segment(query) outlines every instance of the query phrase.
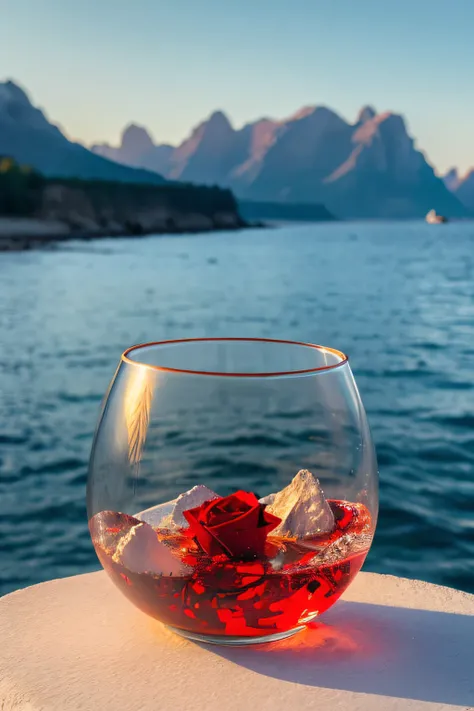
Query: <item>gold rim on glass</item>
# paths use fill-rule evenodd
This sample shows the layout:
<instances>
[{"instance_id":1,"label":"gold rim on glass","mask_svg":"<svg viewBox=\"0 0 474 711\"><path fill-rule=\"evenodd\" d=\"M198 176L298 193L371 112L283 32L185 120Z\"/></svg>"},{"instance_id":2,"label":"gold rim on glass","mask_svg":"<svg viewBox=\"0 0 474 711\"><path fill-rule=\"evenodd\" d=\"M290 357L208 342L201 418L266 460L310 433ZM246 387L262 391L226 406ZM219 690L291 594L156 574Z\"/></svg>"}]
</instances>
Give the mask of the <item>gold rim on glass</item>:
<instances>
[{"instance_id":1,"label":"gold rim on glass","mask_svg":"<svg viewBox=\"0 0 474 711\"><path fill-rule=\"evenodd\" d=\"M278 377L316 373L336 369L346 364L349 360L347 355L336 349L315 344L288 340L261 338L196 338L178 339L144 343L135 345L124 351L121 358L124 363L146 367L161 372L220 377L258 378L271 377ZM147 348L194 342L256 342L293 345L305 347L332 354L340 358L339 362L308 369L273 372L265 372L253 373L206 371L166 367L134 360L129 356L135 351Z\"/></svg>"}]
</instances>

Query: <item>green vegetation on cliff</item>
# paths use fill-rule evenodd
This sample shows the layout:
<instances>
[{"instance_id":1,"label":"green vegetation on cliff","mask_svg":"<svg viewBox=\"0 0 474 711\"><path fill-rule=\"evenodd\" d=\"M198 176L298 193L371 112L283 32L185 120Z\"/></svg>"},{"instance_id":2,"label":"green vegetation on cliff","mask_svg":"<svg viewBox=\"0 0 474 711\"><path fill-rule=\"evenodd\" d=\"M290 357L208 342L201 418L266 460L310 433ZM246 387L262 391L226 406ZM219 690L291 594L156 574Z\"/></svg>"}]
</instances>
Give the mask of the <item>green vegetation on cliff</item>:
<instances>
[{"instance_id":1,"label":"green vegetation on cliff","mask_svg":"<svg viewBox=\"0 0 474 711\"><path fill-rule=\"evenodd\" d=\"M12 158L6 157L0 157L0 215L20 217L21 216L33 216L39 203L42 188L44 183L44 178L39 173L28 166L19 166Z\"/></svg>"},{"instance_id":2,"label":"green vegetation on cliff","mask_svg":"<svg viewBox=\"0 0 474 711\"><path fill-rule=\"evenodd\" d=\"M85 191L96 208L107 201L118 205L124 202L135 202L137 209L144 207L153 202L157 205L185 213L195 212L210 217L219 212L237 212L237 203L231 191L217 186L210 186L171 182L158 186L150 184L128 183L97 180L87 180L71 178L47 179L47 183Z\"/></svg>"},{"instance_id":3,"label":"green vegetation on cliff","mask_svg":"<svg viewBox=\"0 0 474 711\"><path fill-rule=\"evenodd\" d=\"M64 234L80 234L90 236L134 235L171 232L193 232L217 229L235 229L246 225L239 214L237 204L231 191L214 186L203 186L174 182L169 182L159 185L65 178L48 178L28 167L19 165L9 157L0 157L0 216L30 218L61 223Z\"/></svg>"}]
</instances>

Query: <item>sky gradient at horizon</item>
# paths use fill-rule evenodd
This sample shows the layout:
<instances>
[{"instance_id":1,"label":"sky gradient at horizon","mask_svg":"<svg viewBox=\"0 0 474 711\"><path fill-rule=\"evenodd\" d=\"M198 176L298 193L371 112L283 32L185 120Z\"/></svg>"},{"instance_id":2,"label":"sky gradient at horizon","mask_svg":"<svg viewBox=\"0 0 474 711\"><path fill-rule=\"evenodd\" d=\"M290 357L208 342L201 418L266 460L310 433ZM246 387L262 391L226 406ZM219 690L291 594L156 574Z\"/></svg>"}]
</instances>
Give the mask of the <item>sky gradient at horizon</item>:
<instances>
[{"instance_id":1,"label":"sky gradient at horizon","mask_svg":"<svg viewBox=\"0 0 474 711\"><path fill-rule=\"evenodd\" d=\"M455 164L464 172L474 164L474 97L472 90L474 3L469 0L339 0L199 0L127 0L0 0L0 79L12 78L26 88L33 102L45 109L49 119L60 124L70 137L88 144L105 141L116 144L123 127L132 121L147 127L157 142L179 143L196 124L216 109L223 109L236 127L263 116L282 118L309 104L327 105L352 122L361 106L369 103L379 111L392 110L405 115L411 135L440 173Z\"/></svg>"}]
</instances>

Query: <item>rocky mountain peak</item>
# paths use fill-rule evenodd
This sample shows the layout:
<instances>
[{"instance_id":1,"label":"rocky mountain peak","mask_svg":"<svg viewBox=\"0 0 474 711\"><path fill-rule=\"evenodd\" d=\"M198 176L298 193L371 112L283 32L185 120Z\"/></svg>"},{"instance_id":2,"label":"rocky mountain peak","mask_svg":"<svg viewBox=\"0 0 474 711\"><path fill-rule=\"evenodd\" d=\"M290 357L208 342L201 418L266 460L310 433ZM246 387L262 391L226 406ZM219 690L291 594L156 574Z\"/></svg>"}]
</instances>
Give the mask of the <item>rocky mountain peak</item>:
<instances>
[{"instance_id":1,"label":"rocky mountain peak","mask_svg":"<svg viewBox=\"0 0 474 711\"><path fill-rule=\"evenodd\" d=\"M471 215L474 214L474 169L470 169L463 177L458 177L457 184L453 192L456 196L470 212Z\"/></svg>"},{"instance_id":2,"label":"rocky mountain peak","mask_svg":"<svg viewBox=\"0 0 474 711\"><path fill-rule=\"evenodd\" d=\"M353 142L358 143L366 143L371 141L375 135L381 135L381 130L385 136L398 137L408 137L406 126L403 117L388 111L380 114L377 114L356 125L353 137Z\"/></svg>"},{"instance_id":3,"label":"rocky mountain peak","mask_svg":"<svg viewBox=\"0 0 474 711\"><path fill-rule=\"evenodd\" d=\"M234 132L234 130L228 118L224 112L220 110L217 110L212 113L208 119L204 122L203 127L205 132L210 134L222 136L230 134Z\"/></svg>"},{"instance_id":4,"label":"rocky mountain peak","mask_svg":"<svg viewBox=\"0 0 474 711\"><path fill-rule=\"evenodd\" d=\"M360 109L358 114L356 124L364 123L374 118L377 114L376 110L370 105L366 105Z\"/></svg>"},{"instance_id":5,"label":"rocky mountain peak","mask_svg":"<svg viewBox=\"0 0 474 711\"><path fill-rule=\"evenodd\" d=\"M0 117L3 122L15 126L22 125L31 129L56 133L60 133L58 129L55 125L49 123L42 111L34 106L31 102L26 92L17 84L10 79L0 84Z\"/></svg>"},{"instance_id":6,"label":"rocky mountain peak","mask_svg":"<svg viewBox=\"0 0 474 711\"><path fill-rule=\"evenodd\" d=\"M305 120L312 123L317 124L328 123L332 121L340 123L342 121L341 117L333 110L325 106L308 106L302 108L290 117L289 122Z\"/></svg>"},{"instance_id":7,"label":"rocky mountain peak","mask_svg":"<svg viewBox=\"0 0 474 711\"><path fill-rule=\"evenodd\" d=\"M0 84L0 155L10 155L18 162L30 165L48 176L60 177L64 176L132 182L147 182L159 184L164 179L155 173L129 169L118 163L113 163L90 151L80 144L70 141L58 127L49 121L46 115L31 102L26 92L14 81L9 80Z\"/></svg>"},{"instance_id":8,"label":"rocky mountain peak","mask_svg":"<svg viewBox=\"0 0 474 711\"><path fill-rule=\"evenodd\" d=\"M447 188L451 191L456 191L462 181L457 168L453 167L443 177L443 181Z\"/></svg>"},{"instance_id":9,"label":"rocky mountain peak","mask_svg":"<svg viewBox=\"0 0 474 711\"><path fill-rule=\"evenodd\" d=\"M364 105L359 111L356 123L350 123L329 107L318 105L307 105L289 117L279 120L264 118L251 122L236 131L223 111L215 111L192 130L186 140L176 147L150 145L151 136L142 128L141 139L148 148L141 156L135 153L134 164L162 172L169 179L218 185L231 188L239 198L256 201L306 203L322 202L336 215L341 217L366 216L424 216L435 200L439 210L447 214L460 215L464 212L459 201L434 174L432 167L415 145L402 115L390 111L378 113L372 105ZM123 149L115 149L114 159L125 162L127 158Z\"/></svg>"},{"instance_id":10,"label":"rocky mountain peak","mask_svg":"<svg viewBox=\"0 0 474 711\"><path fill-rule=\"evenodd\" d=\"M17 84L11 80L8 80L0 84L0 102L13 102L22 104L31 105L31 103L25 91Z\"/></svg>"},{"instance_id":11,"label":"rocky mountain peak","mask_svg":"<svg viewBox=\"0 0 474 711\"><path fill-rule=\"evenodd\" d=\"M123 130L121 138L121 145L124 150L129 151L137 152L142 154L154 147L153 141L149 133L146 128L132 123Z\"/></svg>"}]
</instances>

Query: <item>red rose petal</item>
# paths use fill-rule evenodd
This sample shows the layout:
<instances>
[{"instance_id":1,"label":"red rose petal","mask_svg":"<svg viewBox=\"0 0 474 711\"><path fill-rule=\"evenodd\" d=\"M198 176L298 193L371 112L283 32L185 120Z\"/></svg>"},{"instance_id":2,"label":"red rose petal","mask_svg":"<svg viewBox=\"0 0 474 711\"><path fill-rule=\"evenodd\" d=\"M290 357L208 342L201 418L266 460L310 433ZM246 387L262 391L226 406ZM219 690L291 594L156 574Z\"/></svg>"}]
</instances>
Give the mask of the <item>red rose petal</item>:
<instances>
[{"instance_id":1,"label":"red rose petal","mask_svg":"<svg viewBox=\"0 0 474 711\"><path fill-rule=\"evenodd\" d=\"M281 522L279 518L265 511L265 506L261 504L252 492L238 491L231 495L205 502L201 506L182 512L190 526L190 533L197 541L203 550L210 556L216 556L223 553L230 558L251 559L264 554L265 543L267 534Z\"/></svg>"}]
</instances>

